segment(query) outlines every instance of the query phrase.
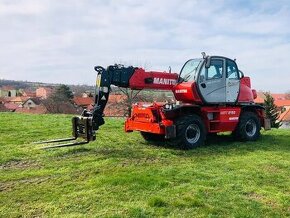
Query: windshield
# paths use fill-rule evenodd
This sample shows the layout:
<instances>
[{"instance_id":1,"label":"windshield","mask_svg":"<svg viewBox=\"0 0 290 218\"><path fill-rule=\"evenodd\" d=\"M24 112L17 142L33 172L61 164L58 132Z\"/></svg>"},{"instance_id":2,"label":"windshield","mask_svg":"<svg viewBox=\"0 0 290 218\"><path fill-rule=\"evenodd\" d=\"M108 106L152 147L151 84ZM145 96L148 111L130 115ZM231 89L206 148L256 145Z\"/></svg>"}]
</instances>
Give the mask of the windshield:
<instances>
[{"instance_id":1,"label":"windshield","mask_svg":"<svg viewBox=\"0 0 290 218\"><path fill-rule=\"evenodd\" d=\"M192 59L186 62L181 70L179 78L179 82L183 82L194 81L194 77L197 71L197 70L203 59Z\"/></svg>"}]
</instances>

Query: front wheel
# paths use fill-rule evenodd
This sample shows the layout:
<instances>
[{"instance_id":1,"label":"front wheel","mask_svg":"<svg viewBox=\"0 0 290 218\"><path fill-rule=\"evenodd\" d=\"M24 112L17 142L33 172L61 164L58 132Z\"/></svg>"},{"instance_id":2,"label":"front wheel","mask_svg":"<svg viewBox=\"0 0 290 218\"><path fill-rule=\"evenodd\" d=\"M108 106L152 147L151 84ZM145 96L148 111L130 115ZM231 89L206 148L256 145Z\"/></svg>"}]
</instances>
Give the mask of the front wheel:
<instances>
[{"instance_id":1,"label":"front wheel","mask_svg":"<svg viewBox=\"0 0 290 218\"><path fill-rule=\"evenodd\" d=\"M204 142L206 137L206 132L204 124L199 116L195 115L189 115L179 118L175 121L176 131L176 138L168 140L169 144L176 147L180 147L184 149L192 149L197 147L198 146L203 145Z\"/></svg>"},{"instance_id":2,"label":"front wheel","mask_svg":"<svg viewBox=\"0 0 290 218\"><path fill-rule=\"evenodd\" d=\"M258 117L255 113L246 111L242 113L238 125L233 133L236 138L243 141L254 141L258 139L260 135L261 124Z\"/></svg>"}]
</instances>

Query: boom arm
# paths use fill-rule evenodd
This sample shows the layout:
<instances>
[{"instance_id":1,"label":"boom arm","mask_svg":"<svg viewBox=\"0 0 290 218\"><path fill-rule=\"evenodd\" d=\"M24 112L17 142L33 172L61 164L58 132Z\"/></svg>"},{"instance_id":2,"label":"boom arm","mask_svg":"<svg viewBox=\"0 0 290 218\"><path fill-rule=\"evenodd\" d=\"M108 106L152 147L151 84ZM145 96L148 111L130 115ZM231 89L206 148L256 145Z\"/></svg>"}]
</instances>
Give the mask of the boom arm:
<instances>
[{"instance_id":1,"label":"boom arm","mask_svg":"<svg viewBox=\"0 0 290 218\"><path fill-rule=\"evenodd\" d=\"M97 72L95 95L95 104L93 110L91 111L84 110L81 116L73 117L72 120L72 138L68 138L53 140L44 141L38 143L54 143L59 142L74 141L71 143L52 145L44 148L49 148L64 147L85 144L96 139L95 131L99 129L99 126L104 125L103 113L109 97L110 90L110 86L114 85L118 87L130 88L135 90L148 89L171 90L176 83L178 75L174 73L158 72L151 71L147 72L143 68L125 67L121 65L110 65L106 69L100 66L96 66L95 69ZM84 139L84 141L75 141L79 137Z\"/></svg>"},{"instance_id":2,"label":"boom arm","mask_svg":"<svg viewBox=\"0 0 290 218\"><path fill-rule=\"evenodd\" d=\"M98 130L99 126L104 125L103 113L107 103L109 96L110 90L110 86L114 85L118 87L129 88L136 90L147 89L171 90L176 83L179 74L173 73L162 72L148 71L148 72L141 68L129 67L125 67L121 65L112 65L105 69L99 66L96 66L95 69L97 72L95 103L94 110L90 113L86 111L83 114L83 116L92 116L93 128L94 130Z\"/></svg>"}]
</instances>

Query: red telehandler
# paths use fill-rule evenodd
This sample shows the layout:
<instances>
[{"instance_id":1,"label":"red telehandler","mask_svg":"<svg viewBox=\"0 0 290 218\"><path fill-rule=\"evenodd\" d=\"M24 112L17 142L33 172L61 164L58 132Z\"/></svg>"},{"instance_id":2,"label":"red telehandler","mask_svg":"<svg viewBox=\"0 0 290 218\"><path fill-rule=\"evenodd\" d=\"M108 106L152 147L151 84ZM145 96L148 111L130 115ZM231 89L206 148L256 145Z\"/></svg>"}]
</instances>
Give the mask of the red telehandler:
<instances>
[{"instance_id":1,"label":"red telehandler","mask_svg":"<svg viewBox=\"0 0 290 218\"><path fill-rule=\"evenodd\" d=\"M251 141L258 139L260 135L260 130L263 126L266 130L270 129L270 122L266 117L263 107L254 103L254 100L257 96L256 90L251 89L250 78L245 76L238 68L235 60L219 56L207 56L203 52L203 58L191 59L186 62L182 68L180 74L163 72L147 71L141 68L131 67L125 67L121 65L111 65L106 69L100 66L94 67L97 73L96 86L95 105L93 111L88 111L84 110L81 116L72 118L73 133L73 137L69 138L42 142L43 143L49 143L75 140L80 137L85 141L76 141L72 143L54 145L45 148L72 146L87 143L96 139L96 132L100 126L104 124L103 113L109 97L110 89L110 85L138 90L146 89L169 90L173 92L176 99L176 103L166 104L155 103L149 104L140 103L133 105L131 117L127 118L125 124L125 132L139 131L145 140L151 141L162 140L166 140L169 144L185 149L191 149L203 144L208 134L210 134L230 131L237 139Z\"/></svg>"}]
</instances>

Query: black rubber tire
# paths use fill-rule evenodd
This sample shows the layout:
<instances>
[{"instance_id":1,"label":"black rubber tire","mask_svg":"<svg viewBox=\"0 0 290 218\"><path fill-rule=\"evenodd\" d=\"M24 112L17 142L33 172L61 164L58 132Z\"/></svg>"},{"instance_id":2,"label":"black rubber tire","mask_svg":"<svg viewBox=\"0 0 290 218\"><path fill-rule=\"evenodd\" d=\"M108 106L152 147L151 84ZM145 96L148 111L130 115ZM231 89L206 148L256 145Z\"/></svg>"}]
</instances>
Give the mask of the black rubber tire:
<instances>
[{"instance_id":1,"label":"black rubber tire","mask_svg":"<svg viewBox=\"0 0 290 218\"><path fill-rule=\"evenodd\" d=\"M156 134L142 131L140 132L141 136L145 139L144 140L151 142L165 141L163 140L165 139L164 135Z\"/></svg>"},{"instance_id":2,"label":"black rubber tire","mask_svg":"<svg viewBox=\"0 0 290 218\"><path fill-rule=\"evenodd\" d=\"M206 138L206 131L205 126L202 120L199 116L195 115L188 115L179 118L175 120L174 124L176 125L176 138L168 140L168 144L172 146L177 147L188 150L188 149L192 149L197 147L203 145Z\"/></svg>"},{"instance_id":3,"label":"black rubber tire","mask_svg":"<svg viewBox=\"0 0 290 218\"><path fill-rule=\"evenodd\" d=\"M234 132L232 133L235 138L242 141L253 141L257 140L260 136L261 123L256 113L248 111L246 111L242 113L240 117L240 120Z\"/></svg>"}]
</instances>

